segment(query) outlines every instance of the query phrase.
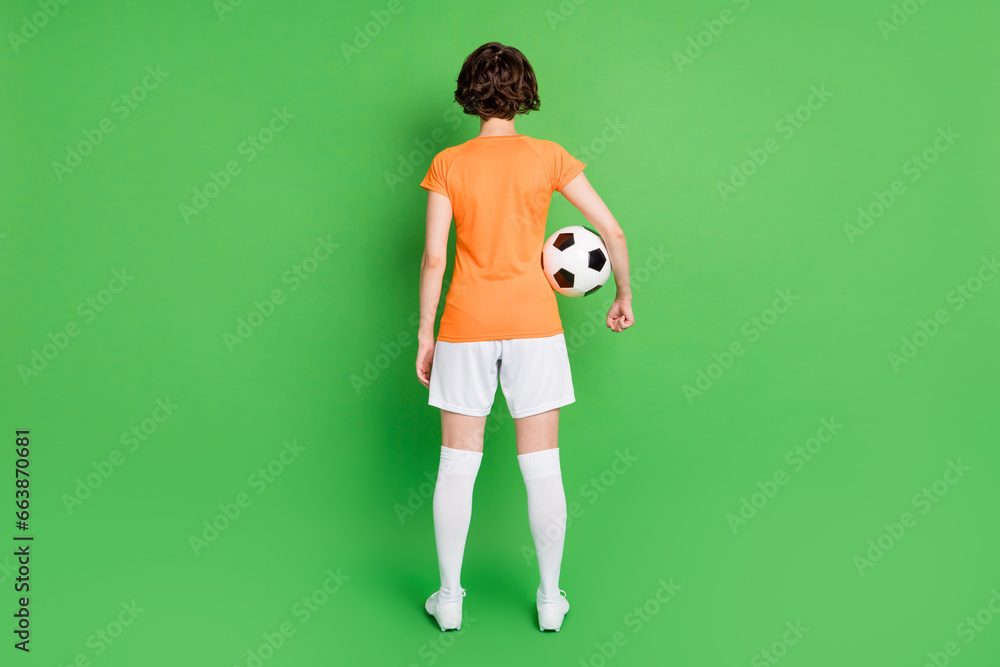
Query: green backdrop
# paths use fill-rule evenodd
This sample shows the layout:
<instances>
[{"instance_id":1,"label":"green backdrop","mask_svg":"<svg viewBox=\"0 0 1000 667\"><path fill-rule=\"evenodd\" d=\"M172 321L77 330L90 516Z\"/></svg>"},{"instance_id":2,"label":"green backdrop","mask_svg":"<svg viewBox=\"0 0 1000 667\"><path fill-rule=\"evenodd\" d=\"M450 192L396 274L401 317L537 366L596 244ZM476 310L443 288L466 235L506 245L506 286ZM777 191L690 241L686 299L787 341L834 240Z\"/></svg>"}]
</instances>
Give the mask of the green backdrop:
<instances>
[{"instance_id":1,"label":"green backdrop","mask_svg":"<svg viewBox=\"0 0 1000 667\"><path fill-rule=\"evenodd\" d=\"M595 2L198 2L144 3L17 0L0 7L3 151L0 232L3 473L3 664L90 665L831 665L996 665L1000 654L1000 611L997 352L1000 238L995 188L999 6L988 2ZM578 401L563 409L560 442L570 518L561 584L573 605L561 634L539 634L533 604L537 580L511 418L498 391L477 486L463 578L466 621L462 632L442 635L421 605L438 584L430 499L440 448L440 422L413 370L426 193L417 186L434 152L476 136L479 120L461 115L451 98L461 61L474 48L492 39L519 47L531 60L540 82L541 111L517 119L518 132L559 142L588 164L586 173L628 234L637 324L617 335L601 325L613 289L560 303ZM16 429L30 432L28 530L15 526ZM14 649L19 576L29 579L30 654ZM555 194L547 231L585 221ZM30 543L28 575L19 575L15 548Z\"/></svg>"}]
</instances>

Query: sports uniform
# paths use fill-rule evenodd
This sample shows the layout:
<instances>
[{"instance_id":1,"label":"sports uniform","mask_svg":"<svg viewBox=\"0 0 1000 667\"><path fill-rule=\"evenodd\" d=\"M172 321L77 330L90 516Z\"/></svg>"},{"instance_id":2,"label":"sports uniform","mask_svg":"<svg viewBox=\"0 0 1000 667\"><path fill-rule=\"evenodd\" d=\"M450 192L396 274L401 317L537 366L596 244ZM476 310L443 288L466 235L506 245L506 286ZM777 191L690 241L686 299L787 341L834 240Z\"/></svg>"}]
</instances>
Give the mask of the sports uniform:
<instances>
[{"instance_id":1,"label":"sports uniform","mask_svg":"<svg viewBox=\"0 0 1000 667\"><path fill-rule=\"evenodd\" d=\"M587 166L555 142L519 134L477 137L436 154L420 186L450 198L457 236L455 265L436 342L430 379L429 404L466 415L484 416L490 413L498 379L512 416L518 419L575 402L567 350L556 298L541 269L540 258L551 195L571 182Z\"/></svg>"}]
</instances>

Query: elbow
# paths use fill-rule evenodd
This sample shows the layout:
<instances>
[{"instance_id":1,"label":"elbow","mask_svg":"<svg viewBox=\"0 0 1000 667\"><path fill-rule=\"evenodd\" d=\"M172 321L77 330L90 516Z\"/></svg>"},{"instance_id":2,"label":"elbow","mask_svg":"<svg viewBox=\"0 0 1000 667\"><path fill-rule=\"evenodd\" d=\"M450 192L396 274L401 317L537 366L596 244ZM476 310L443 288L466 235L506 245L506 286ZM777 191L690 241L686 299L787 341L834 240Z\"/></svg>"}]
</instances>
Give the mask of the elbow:
<instances>
[{"instance_id":1,"label":"elbow","mask_svg":"<svg viewBox=\"0 0 1000 667\"><path fill-rule=\"evenodd\" d=\"M429 255L425 253L423 256L421 266L426 269L439 269L444 268L446 262L446 258L435 255Z\"/></svg>"},{"instance_id":2,"label":"elbow","mask_svg":"<svg viewBox=\"0 0 1000 667\"><path fill-rule=\"evenodd\" d=\"M625 242L625 232L620 226L616 226L613 230L610 230L609 236L613 239L619 242Z\"/></svg>"}]
</instances>

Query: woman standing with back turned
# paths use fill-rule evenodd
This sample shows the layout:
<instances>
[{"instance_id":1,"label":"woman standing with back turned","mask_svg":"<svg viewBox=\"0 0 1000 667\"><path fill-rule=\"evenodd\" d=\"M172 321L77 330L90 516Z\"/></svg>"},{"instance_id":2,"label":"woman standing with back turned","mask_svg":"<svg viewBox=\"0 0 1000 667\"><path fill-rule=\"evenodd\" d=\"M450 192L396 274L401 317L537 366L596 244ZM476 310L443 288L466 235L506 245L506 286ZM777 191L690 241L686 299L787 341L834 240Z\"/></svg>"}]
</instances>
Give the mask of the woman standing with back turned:
<instances>
[{"instance_id":1,"label":"woman standing with back turned","mask_svg":"<svg viewBox=\"0 0 1000 667\"><path fill-rule=\"evenodd\" d=\"M519 50L493 41L476 49L462 64L454 97L467 114L481 117L480 135L437 154L420 186L428 190L426 241L420 273L420 316L416 370L419 381L429 388L429 404L441 408L443 445L432 505L441 587L426 601L425 610L435 617L442 631L461 627L464 590L459 580L471 515L473 488L482 458L485 423L491 409L498 379L515 425L518 459L526 487L529 525L537 554L540 582L536 597L540 630L559 630L570 605L558 584L566 528L566 503L561 474L558 443L559 408L575 401L568 355L555 295L539 265L551 192L560 191L600 233L608 249L618 290L605 324L616 333L633 325L626 240L622 229L582 172L585 166L557 143L515 133L514 116L539 109L538 87L531 65ZM433 332L446 263L448 238L453 215L457 237L455 267L436 341Z\"/></svg>"}]
</instances>

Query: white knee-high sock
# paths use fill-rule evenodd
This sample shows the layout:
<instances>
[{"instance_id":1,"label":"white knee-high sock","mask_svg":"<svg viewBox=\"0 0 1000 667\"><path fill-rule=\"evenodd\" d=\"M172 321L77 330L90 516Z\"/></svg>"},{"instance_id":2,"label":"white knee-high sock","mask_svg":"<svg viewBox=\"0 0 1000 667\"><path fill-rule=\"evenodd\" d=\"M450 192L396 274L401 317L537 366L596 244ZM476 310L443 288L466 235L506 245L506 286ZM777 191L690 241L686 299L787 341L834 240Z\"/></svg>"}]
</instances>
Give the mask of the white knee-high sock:
<instances>
[{"instance_id":1,"label":"white knee-high sock","mask_svg":"<svg viewBox=\"0 0 1000 667\"><path fill-rule=\"evenodd\" d=\"M442 446L440 463L432 503L435 535L441 582L439 600L456 600L461 598L460 574L471 516L474 483L481 463L482 452L452 449Z\"/></svg>"},{"instance_id":2,"label":"white knee-high sock","mask_svg":"<svg viewBox=\"0 0 1000 667\"><path fill-rule=\"evenodd\" d=\"M537 555L540 579L539 590L543 598L555 599L559 597L559 577L564 544L567 516L565 495L562 481L558 447L517 456L526 486L529 524Z\"/></svg>"}]
</instances>

